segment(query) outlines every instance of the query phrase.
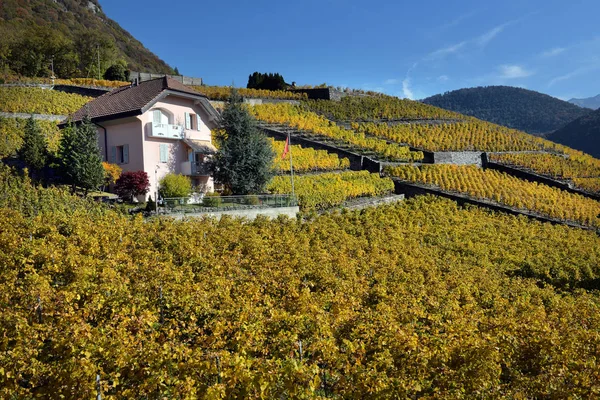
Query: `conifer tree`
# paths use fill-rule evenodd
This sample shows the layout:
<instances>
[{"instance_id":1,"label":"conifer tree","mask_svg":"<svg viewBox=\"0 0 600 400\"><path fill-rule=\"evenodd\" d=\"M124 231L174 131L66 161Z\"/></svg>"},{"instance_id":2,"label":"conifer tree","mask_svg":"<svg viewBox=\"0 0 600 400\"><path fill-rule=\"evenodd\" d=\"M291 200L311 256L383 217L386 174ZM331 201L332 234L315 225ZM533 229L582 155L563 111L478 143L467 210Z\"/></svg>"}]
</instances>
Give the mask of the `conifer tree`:
<instances>
[{"instance_id":1,"label":"conifer tree","mask_svg":"<svg viewBox=\"0 0 600 400\"><path fill-rule=\"evenodd\" d=\"M105 175L97 140L97 131L89 117L85 117L81 124L78 126L71 124L64 129L59 148L59 156L61 168L67 183L71 184L73 192L77 186L83 188L86 195L88 190L98 188L103 182Z\"/></svg>"},{"instance_id":2,"label":"conifer tree","mask_svg":"<svg viewBox=\"0 0 600 400\"><path fill-rule=\"evenodd\" d=\"M235 194L245 195L263 192L266 185L273 175L273 160L275 155L267 138L258 128L255 121L243 104L240 96L234 88L230 100L223 112L221 118L221 126L225 133L217 139L220 143L220 151L216 154L213 166L215 179L224 184Z\"/></svg>"},{"instance_id":3,"label":"conifer tree","mask_svg":"<svg viewBox=\"0 0 600 400\"><path fill-rule=\"evenodd\" d=\"M41 170L45 166L48 157L47 150L47 143L36 120L31 116L27 122L25 127L24 134L23 144L19 152L20 157L32 170L37 171Z\"/></svg>"}]
</instances>

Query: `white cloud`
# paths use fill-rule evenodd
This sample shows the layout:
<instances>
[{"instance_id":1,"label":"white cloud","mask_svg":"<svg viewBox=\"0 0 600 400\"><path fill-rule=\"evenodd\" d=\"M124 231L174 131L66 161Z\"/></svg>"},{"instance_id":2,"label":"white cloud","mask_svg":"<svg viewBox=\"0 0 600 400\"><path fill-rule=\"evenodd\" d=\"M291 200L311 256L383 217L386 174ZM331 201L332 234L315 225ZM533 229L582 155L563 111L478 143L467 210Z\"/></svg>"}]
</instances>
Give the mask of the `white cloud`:
<instances>
[{"instance_id":1,"label":"white cloud","mask_svg":"<svg viewBox=\"0 0 600 400\"><path fill-rule=\"evenodd\" d=\"M488 44L508 26L512 24L515 21L510 21L503 24L497 26L480 36L475 39L475 41L479 46L484 47Z\"/></svg>"},{"instance_id":2,"label":"white cloud","mask_svg":"<svg viewBox=\"0 0 600 400\"><path fill-rule=\"evenodd\" d=\"M534 74L532 71L527 70L522 67L518 65L502 65L498 67L500 74L500 78L507 79L515 79L528 77Z\"/></svg>"},{"instance_id":3,"label":"white cloud","mask_svg":"<svg viewBox=\"0 0 600 400\"><path fill-rule=\"evenodd\" d=\"M391 78L393 79L388 79L383 83L386 85L394 85L400 83L400 81L399 79Z\"/></svg>"},{"instance_id":4,"label":"white cloud","mask_svg":"<svg viewBox=\"0 0 600 400\"><path fill-rule=\"evenodd\" d=\"M411 100L414 98L414 94L411 88L411 79L407 76L402 82L402 88L403 96Z\"/></svg>"},{"instance_id":5,"label":"white cloud","mask_svg":"<svg viewBox=\"0 0 600 400\"><path fill-rule=\"evenodd\" d=\"M559 82L571 79L577 76L600 69L600 64L594 64L596 65L591 65L583 67L578 68L568 73L554 78L549 82L548 87L550 87Z\"/></svg>"},{"instance_id":6,"label":"white cloud","mask_svg":"<svg viewBox=\"0 0 600 400\"><path fill-rule=\"evenodd\" d=\"M553 57L558 55L562 53L567 50L566 48L558 47L556 47L543 52L541 54L542 57Z\"/></svg>"},{"instance_id":7,"label":"white cloud","mask_svg":"<svg viewBox=\"0 0 600 400\"><path fill-rule=\"evenodd\" d=\"M467 43L467 41L462 41L462 42L443 48L437 50L429 54L428 58L432 59L445 57L446 56L457 52L464 47Z\"/></svg>"},{"instance_id":8,"label":"white cloud","mask_svg":"<svg viewBox=\"0 0 600 400\"><path fill-rule=\"evenodd\" d=\"M437 80L440 82L447 82L449 79L450 78L446 75L442 75L437 78Z\"/></svg>"}]
</instances>

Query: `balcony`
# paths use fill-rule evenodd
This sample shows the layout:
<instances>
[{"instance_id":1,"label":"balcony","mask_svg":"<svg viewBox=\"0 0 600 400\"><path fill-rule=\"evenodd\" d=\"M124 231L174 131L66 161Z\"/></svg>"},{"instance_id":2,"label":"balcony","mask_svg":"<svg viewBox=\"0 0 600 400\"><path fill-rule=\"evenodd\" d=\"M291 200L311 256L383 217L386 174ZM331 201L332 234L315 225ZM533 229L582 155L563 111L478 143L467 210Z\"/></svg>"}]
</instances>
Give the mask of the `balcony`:
<instances>
[{"instance_id":1,"label":"balcony","mask_svg":"<svg viewBox=\"0 0 600 400\"><path fill-rule=\"evenodd\" d=\"M207 164L203 162L194 162L186 161L181 163L181 171L182 175L193 176L210 176L211 174Z\"/></svg>"},{"instance_id":2,"label":"balcony","mask_svg":"<svg viewBox=\"0 0 600 400\"><path fill-rule=\"evenodd\" d=\"M167 124L159 123L152 123L151 126L150 137L160 138L175 139L183 139L184 135L184 130L182 125Z\"/></svg>"}]
</instances>

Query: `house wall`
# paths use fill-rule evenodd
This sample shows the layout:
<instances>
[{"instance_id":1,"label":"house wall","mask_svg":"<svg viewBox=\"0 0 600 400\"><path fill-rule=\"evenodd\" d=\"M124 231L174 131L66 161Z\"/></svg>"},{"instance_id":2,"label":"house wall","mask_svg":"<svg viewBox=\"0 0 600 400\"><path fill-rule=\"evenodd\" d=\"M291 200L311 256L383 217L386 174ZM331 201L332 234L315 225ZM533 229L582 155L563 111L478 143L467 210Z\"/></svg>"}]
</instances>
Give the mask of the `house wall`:
<instances>
[{"instance_id":1,"label":"house wall","mask_svg":"<svg viewBox=\"0 0 600 400\"><path fill-rule=\"evenodd\" d=\"M159 109L168 116L169 124L181 125L185 127L185 112L199 115L201 119L198 129L185 129L185 138L211 141L211 132L206 123L208 116L200 105L195 105L194 100L190 99L168 96L156 103L147 111L139 117L143 130L144 170L149 174L151 186L149 194L154 198L157 188L157 182L168 173L181 173L181 163L189 160L188 156L187 145L180 140L176 139L159 138L151 137L153 118L153 111ZM160 161L160 144L168 146L168 159L166 163ZM205 184L211 192L214 186L211 178L201 178L192 183Z\"/></svg>"},{"instance_id":2,"label":"house wall","mask_svg":"<svg viewBox=\"0 0 600 400\"><path fill-rule=\"evenodd\" d=\"M141 122L137 117L128 118L104 122L99 124L106 128L108 152L106 151L105 144L104 129L98 127L98 143L104 160L110 162L115 162L111 158L111 148L114 146L121 146L128 145L129 151L129 158L127 163L116 163L125 171L130 172L144 170L144 155L143 146L142 127Z\"/></svg>"}]
</instances>

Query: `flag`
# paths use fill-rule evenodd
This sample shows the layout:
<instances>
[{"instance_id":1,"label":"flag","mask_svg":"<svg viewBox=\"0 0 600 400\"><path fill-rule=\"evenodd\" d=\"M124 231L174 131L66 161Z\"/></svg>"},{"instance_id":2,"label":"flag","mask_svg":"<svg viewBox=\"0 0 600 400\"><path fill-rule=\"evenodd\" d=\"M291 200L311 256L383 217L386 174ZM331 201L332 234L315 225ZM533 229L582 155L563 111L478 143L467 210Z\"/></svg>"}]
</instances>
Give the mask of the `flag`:
<instances>
[{"instance_id":1,"label":"flag","mask_svg":"<svg viewBox=\"0 0 600 400\"><path fill-rule=\"evenodd\" d=\"M281 159L284 159L287 154L289 151L289 135L286 139L286 140L283 152Z\"/></svg>"}]
</instances>

